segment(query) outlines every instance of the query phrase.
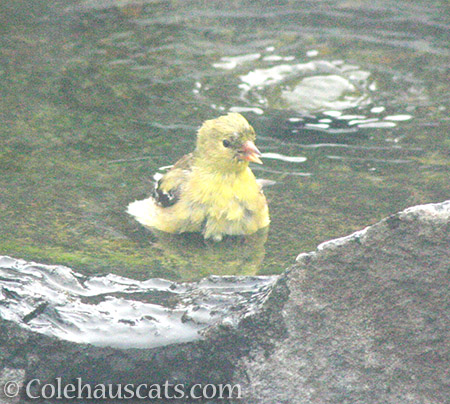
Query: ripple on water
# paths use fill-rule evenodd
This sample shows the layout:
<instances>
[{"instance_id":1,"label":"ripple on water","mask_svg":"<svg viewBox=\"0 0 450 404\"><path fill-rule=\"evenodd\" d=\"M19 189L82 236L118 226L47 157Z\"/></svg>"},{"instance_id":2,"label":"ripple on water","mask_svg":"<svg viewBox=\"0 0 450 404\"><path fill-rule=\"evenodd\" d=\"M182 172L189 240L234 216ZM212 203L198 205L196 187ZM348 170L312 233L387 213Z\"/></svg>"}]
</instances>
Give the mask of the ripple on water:
<instances>
[{"instance_id":1,"label":"ripple on water","mask_svg":"<svg viewBox=\"0 0 450 404\"><path fill-rule=\"evenodd\" d=\"M266 55L258 53L224 57L212 65L217 69L234 70L241 82L238 87L241 92L240 97L243 105L235 105L229 110L244 113L249 112L262 116L268 109L292 111L292 116L287 120L292 123L299 122L301 128L332 133L346 131L351 132L356 128L393 128L399 122L411 119L411 115L400 113L387 115L385 106L373 105L373 97L378 87L371 77L371 73L357 66L340 61L315 60L304 63L296 63L296 58L292 56L282 56L274 54ZM358 110L357 115L344 112ZM304 117L312 114L313 116L305 121ZM292 134L296 133L294 127Z\"/></svg>"},{"instance_id":2,"label":"ripple on water","mask_svg":"<svg viewBox=\"0 0 450 404\"><path fill-rule=\"evenodd\" d=\"M242 83L240 87L244 92L243 96L250 101L254 100L260 104L264 104L270 107L278 108L282 107L304 112L322 111L327 109L342 110L368 104L371 102L370 93L370 73L362 70L357 66L348 65L338 61L333 62L325 61L311 61L307 63L286 63L286 58L280 58L283 62L270 67L253 69L240 76ZM263 62L272 62L276 60L272 58L262 58Z\"/></svg>"}]
</instances>

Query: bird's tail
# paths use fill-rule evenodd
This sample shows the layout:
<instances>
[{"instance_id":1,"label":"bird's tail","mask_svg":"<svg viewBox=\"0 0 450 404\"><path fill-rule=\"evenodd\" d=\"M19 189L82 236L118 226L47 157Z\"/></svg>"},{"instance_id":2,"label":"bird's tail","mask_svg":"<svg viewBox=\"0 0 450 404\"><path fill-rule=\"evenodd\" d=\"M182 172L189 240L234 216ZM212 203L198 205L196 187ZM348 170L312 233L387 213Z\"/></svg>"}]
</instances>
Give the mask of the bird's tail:
<instances>
[{"instance_id":1,"label":"bird's tail","mask_svg":"<svg viewBox=\"0 0 450 404\"><path fill-rule=\"evenodd\" d=\"M129 204L127 208L127 213L135 217L135 219L143 225L149 227L155 227L156 214L157 206L153 198L152 197L142 200L137 200Z\"/></svg>"}]
</instances>

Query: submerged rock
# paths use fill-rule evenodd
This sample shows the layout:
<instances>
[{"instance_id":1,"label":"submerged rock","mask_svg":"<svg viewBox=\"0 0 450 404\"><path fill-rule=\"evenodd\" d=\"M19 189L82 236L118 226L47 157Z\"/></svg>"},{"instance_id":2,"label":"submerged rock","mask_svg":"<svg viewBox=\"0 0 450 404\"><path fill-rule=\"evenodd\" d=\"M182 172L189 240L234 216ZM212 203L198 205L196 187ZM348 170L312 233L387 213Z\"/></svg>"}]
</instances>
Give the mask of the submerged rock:
<instances>
[{"instance_id":1,"label":"submerged rock","mask_svg":"<svg viewBox=\"0 0 450 404\"><path fill-rule=\"evenodd\" d=\"M255 69L240 77L242 82L240 87L243 91L242 97L257 101L261 105L267 105L273 108L282 110L286 109L308 114L314 112L331 110L338 111L361 107L371 103L370 93L374 88L370 72L362 70L357 66L344 64L340 61L332 61L318 60L305 63L298 63L290 64L282 63L266 68Z\"/></svg>"},{"instance_id":2,"label":"submerged rock","mask_svg":"<svg viewBox=\"0 0 450 404\"><path fill-rule=\"evenodd\" d=\"M281 96L288 106L294 110L320 111L326 109L339 111L351 108L356 105L363 104L368 97L364 94L358 91L357 87L344 77L332 74L325 76L319 76L307 77L303 79L292 89L282 91Z\"/></svg>"},{"instance_id":3,"label":"submerged rock","mask_svg":"<svg viewBox=\"0 0 450 404\"><path fill-rule=\"evenodd\" d=\"M232 383L240 386L240 403L276 404L285 403L394 403L444 403L448 396L448 334L450 238L450 201L442 203L419 206L405 210L350 236L324 243L314 252L299 255L295 264L261 295L261 291L254 290L242 300L230 300L226 316L201 330L202 339L151 348L130 349L83 344L35 332L13 320L0 320L0 359L2 380L9 374L20 375L18 384L37 378L43 383L52 382L59 376L66 382L82 377L84 383L148 383L219 384ZM6 294L3 287L3 308L16 298L17 290ZM246 282L244 277L236 282Z\"/></svg>"}]
</instances>

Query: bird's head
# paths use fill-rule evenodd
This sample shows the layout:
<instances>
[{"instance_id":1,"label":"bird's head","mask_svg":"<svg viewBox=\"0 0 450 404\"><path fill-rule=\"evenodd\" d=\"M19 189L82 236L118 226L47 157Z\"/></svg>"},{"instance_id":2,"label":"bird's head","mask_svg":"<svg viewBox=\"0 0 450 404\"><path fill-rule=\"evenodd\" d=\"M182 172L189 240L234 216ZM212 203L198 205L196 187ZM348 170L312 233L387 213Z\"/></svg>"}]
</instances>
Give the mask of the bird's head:
<instances>
[{"instance_id":1,"label":"bird's head","mask_svg":"<svg viewBox=\"0 0 450 404\"><path fill-rule=\"evenodd\" d=\"M254 144L256 136L254 129L243 116L237 113L230 113L215 119L205 121L198 132L196 151L198 157L208 163L215 165L225 170L238 171L248 166L249 161L262 164L260 158L261 154Z\"/></svg>"}]
</instances>

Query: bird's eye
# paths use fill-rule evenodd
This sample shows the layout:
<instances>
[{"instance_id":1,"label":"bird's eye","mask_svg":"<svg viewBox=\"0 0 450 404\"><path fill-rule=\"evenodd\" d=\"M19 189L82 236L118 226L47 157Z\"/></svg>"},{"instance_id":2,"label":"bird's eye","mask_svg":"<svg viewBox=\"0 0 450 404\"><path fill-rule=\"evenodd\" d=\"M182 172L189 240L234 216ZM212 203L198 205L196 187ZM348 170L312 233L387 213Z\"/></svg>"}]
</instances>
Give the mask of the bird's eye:
<instances>
[{"instance_id":1,"label":"bird's eye","mask_svg":"<svg viewBox=\"0 0 450 404\"><path fill-rule=\"evenodd\" d=\"M226 148L230 147L231 145L230 141L226 139L224 139L223 142L223 146Z\"/></svg>"}]
</instances>

